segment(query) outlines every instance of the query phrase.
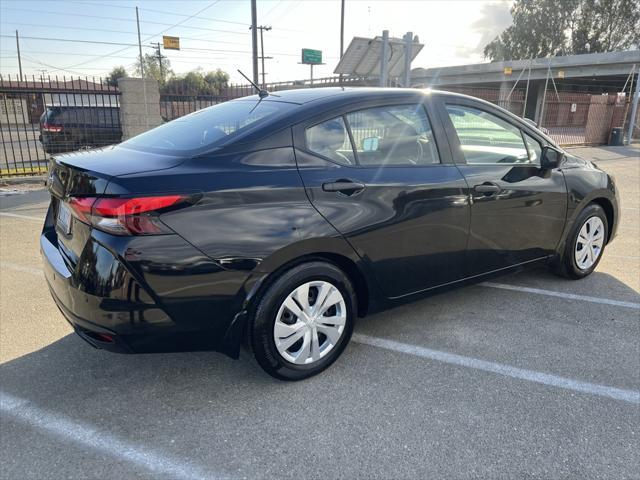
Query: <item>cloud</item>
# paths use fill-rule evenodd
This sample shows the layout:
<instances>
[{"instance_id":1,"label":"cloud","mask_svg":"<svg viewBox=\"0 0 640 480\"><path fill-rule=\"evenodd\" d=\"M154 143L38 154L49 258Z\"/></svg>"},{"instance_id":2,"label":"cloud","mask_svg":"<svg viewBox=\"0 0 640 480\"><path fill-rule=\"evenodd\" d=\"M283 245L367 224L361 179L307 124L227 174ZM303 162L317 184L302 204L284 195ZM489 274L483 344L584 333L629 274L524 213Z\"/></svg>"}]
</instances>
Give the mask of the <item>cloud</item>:
<instances>
[{"instance_id":1,"label":"cloud","mask_svg":"<svg viewBox=\"0 0 640 480\"><path fill-rule=\"evenodd\" d=\"M482 9L480 18L471 24L471 28L473 32L480 34L480 38L476 47L468 53L482 53L486 45L493 40L505 29L512 24L512 19L510 11L511 2L492 2L484 5Z\"/></svg>"}]
</instances>

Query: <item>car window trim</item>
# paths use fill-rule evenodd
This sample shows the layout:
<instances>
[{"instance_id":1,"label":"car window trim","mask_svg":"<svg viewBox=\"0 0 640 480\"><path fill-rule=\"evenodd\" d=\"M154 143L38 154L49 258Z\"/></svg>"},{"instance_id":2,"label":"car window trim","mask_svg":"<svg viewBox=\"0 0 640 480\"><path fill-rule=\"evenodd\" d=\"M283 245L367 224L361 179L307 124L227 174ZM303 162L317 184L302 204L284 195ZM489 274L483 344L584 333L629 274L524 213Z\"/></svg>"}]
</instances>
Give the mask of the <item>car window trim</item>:
<instances>
[{"instance_id":1,"label":"car window trim","mask_svg":"<svg viewBox=\"0 0 640 480\"><path fill-rule=\"evenodd\" d=\"M346 115L348 115L345 113L341 115L341 116L345 125L351 146L354 157L355 166L360 167L360 163L352 131Z\"/></svg>"}]
</instances>

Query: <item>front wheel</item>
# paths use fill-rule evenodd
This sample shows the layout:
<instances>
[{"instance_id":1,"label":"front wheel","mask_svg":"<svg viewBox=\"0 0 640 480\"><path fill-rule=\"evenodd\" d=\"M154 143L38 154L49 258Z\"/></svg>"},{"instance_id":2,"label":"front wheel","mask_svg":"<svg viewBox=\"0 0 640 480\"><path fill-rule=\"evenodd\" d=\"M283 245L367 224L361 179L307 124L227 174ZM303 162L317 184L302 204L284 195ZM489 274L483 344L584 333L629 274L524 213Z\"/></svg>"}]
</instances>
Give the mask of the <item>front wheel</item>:
<instances>
[{"instance_id":1,"label":"front wheel","mask_svg":"<svg viewBox=\"0 0 640 480\"><path fill-rule=\"evenodd\" d=\"M586 207L577 218L571 231L567 238L565 249L558 273L568 278L579 279L586 277L594 271L602 257L608 236L608 224L606 215L602 207L596 204L591 204Z\"/></svg>"},{"instance_id":2,"label":"front wheel","mask_svg":"<svg viewBox=\"0 0 640 480\"><path fill-rule=\"evenodd\" d=\"M250 341L256 360L267 373L282 380L299 380L318 374L332 364L340 355L346 346L352 334L356 299L352 285L347 276L337 266L325 262L315 261L296 266L284 273L269 286L260 300L250 326Z\"/></svg>"}]
</instances>

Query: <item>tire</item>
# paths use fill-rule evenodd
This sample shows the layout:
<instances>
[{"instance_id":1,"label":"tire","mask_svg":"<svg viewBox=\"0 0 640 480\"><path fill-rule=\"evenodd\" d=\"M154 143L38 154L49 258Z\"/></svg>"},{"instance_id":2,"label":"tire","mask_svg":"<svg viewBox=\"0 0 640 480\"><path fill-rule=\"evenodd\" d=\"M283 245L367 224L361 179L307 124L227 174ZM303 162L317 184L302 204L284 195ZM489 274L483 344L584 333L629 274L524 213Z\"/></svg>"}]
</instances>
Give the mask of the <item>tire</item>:
<instances>
[{"instance_id":1,"label":"tire","mask_svg":"<svg viewBox=\"0 0 640 480\"><path fill-rule=\"evenodd\" d=\"M278 379L293 381L305 379L323 371L339 357L351 338L355 317L356 297L349 278L335 265L320 260L298 265L280 275L266 290L259 300L249 325L249 342L258 363L267 373ZM320 295L324 298L324 306L316 302Z\"/></svg>"},{"instance_id":2,"label":"tire","mask_svg":"<svg viewBox=\"0 0 640 480\"><path fill-rule=\"evenodd\" d=\"M595 269L603 256L608 236L608 221L604 211L598 204L589 204L578 216L568 236L560 263L556 273L570 279L581 279L591 274ZM582 257L581 252L588 254L584 249L588 249L590 244L582 242L584 238L591 238L590 235L595 235L592 240L591 258Z\"/></svg>"}]
</instances>

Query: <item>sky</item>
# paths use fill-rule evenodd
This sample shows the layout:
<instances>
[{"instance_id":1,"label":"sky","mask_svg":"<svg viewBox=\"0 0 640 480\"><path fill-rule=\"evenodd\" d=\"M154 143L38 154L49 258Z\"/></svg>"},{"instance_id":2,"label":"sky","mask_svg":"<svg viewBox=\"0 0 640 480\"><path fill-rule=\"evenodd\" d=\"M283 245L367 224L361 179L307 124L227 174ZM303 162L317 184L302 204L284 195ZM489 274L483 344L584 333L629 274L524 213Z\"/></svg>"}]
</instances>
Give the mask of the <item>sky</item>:
<instances>
[{"instance_id":1,"label":"sky","mask_svg":"<svg viewBox=\"0 0 640 480\"><path fill-rule=\"evenodd\" d=\"M152 53L151 42L162 41L162 34L180 37L181 51L164 50L176 75L200 68L205 72L219 68L229 73L233 83L246 83L236 70L240 69L251 77L250 0L0 0L0 73L4 75L18 73L15 30L19 31L23 73L30 75L68 76L106 76L113 67L123 65L131 75L138 54L135 6L139 8L143 53ZM485 45L511 23L509 9L512 1L456 0L345 0L345 51L353 36L374 38L387 28L392 36L401 37L409 30L425 45L411 66L424 68L484 62L482 51ZM265 60L266 82L285 81L309 78L309 66L299 64L301 47L322 50L324 65L314 67L314 78L332 76L340 56L340 0L257 0L258 25L272 26L272 30L264 32L265 55L274 59Z\"/></svg>"}]
</instances>

